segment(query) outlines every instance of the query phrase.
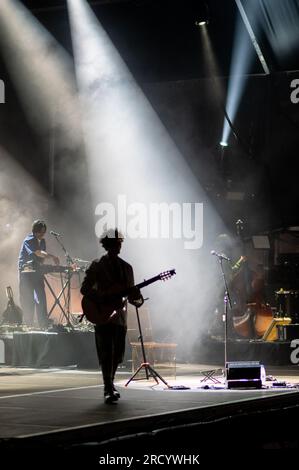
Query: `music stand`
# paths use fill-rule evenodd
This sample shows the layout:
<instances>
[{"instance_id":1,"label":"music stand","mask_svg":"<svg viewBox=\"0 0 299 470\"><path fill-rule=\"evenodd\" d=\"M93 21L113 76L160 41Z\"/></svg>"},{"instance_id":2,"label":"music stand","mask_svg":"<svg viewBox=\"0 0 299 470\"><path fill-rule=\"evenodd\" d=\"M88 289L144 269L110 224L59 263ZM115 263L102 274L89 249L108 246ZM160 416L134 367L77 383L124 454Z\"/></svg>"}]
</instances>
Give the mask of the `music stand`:
<instances>
[{"instance_id":1,"label":"music stand","mask_svg":"<svg viewBox=\"0 0 299 470\"><path fill-rule=\"evenodd\" d=\"M142 332L140 319L139 314L138 307L135 306L137 318L139 333L139 338L141 346L143 361L136 371L135 372L130 378L125 385L127 387L132 380L144 380L144 378L136 378L137 374L143 369L145 370L146 378L147 381L151 376L156 382L158 386L159 383L158 379L159 379L165 384L167 388L171 389L172 388L162 377L150 364L147 360L146 357L145 349L144 345Z\"/></svg>"}]
</instances>

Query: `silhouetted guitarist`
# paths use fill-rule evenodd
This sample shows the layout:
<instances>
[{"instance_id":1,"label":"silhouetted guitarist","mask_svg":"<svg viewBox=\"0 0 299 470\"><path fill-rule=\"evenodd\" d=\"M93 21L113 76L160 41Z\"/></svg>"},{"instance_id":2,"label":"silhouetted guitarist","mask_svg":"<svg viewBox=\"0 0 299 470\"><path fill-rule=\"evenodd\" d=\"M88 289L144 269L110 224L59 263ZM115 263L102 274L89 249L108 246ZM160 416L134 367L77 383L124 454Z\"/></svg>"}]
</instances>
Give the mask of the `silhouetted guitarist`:
<instances>
[{"instance_id":1,"label":"silhouetted guitarist","mask_svg":"<svg viewBox=\"0 0 299 470\"><path fill-rule=\"evenodd\" d=\"M103 233L99 240L107 253L99 259L94 260L86 271L86 275L81 288L81 293L95 303L95 307L101 296L105 295L116 294L134 286L134 276L132 266L118 256L120 252L123 240L122 234L116 229L112 229ZM127 329L127 301L116 297L114 310L112 307L111 313L104 323L99 315L99 322L95 326L95 338L98 357L101 367L104 385L104 399L107 404L116 402L120 396L114 385L114 379L117 367L123 360L125 349L125 341ZM128 301L138 307L142 305L143 299L139 289L133 289L128 296Z\"/></svg>"}]
</instances>

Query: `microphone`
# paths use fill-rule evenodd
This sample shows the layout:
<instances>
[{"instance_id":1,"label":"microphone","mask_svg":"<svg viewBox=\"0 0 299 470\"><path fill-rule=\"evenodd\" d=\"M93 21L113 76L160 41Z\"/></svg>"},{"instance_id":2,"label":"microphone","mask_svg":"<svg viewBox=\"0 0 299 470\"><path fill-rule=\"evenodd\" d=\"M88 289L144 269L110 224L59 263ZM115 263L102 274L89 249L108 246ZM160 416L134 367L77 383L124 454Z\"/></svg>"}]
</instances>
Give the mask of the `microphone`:
<instances>
[{"instance_id":1,"label":"microphone","mask_svg":"<svg viewBox=\"0 0 299 470\"><path fill-rule=\"evenodd\" d=\"M230 261L230 257L229 259L225 254L221 254L217 253L215 250L213 250L209 253L212 255L214 255L221 259L226 259L224 260Z\"/></svg>"},{"instance_id":2,"label":"microphone","mask_svg":"<svg viewBox=\"0 0 299 470\"><path fill-rule=\"evenodd\" d=\"M58 237L61 235L59 233L52 231L50 231L50 234L54 236Z\"/></svg>"}]
</instances>

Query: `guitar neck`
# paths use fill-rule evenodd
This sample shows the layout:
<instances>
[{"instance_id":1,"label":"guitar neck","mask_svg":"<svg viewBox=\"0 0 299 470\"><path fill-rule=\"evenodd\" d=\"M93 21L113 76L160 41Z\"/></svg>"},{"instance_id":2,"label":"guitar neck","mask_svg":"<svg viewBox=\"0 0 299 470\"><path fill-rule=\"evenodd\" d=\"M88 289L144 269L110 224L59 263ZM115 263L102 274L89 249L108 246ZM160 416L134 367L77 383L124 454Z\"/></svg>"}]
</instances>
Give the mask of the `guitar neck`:
<instances>
[{"instance_id":1,"label":"guitar neck","mask_svg":"<svg viewBox=\"0 0 299 470\"><path fill-rule=\"evenodd\" d=\"M150 280L146 280L140 283L135 286L136 288L140 289L157 281L161 279L160 275L158 275L154 277L149 279Z\"/></svg>"},{"instance_id":2,"label":"guitar neck","mask_svg":"<svg viewBox=\"0 0 299 470\"><path fill-rule=\"evenodd\" d=\"M13 298L13 292L11 287L9 286L7 287L6 288L6 293L8 300L8 302L13 304L14 303Z\"/></svg>"},{"instance_id":3,"label":"guitar neck","mask_svg":"<svg viewBox=\"0 0 299 470\"><path fill-rule=\"evenodd\" d=\"M124 297L128 296L132 289L141 289L146 286L151 284L159 280L163 280L163 281L170 278L171 277L175 274L175 270L171 270L160 274L142 282L129 288L127 288L123 290L113 294L104 295L101 297L113 297L116 295Z\"/></svg>"}]
</instances>

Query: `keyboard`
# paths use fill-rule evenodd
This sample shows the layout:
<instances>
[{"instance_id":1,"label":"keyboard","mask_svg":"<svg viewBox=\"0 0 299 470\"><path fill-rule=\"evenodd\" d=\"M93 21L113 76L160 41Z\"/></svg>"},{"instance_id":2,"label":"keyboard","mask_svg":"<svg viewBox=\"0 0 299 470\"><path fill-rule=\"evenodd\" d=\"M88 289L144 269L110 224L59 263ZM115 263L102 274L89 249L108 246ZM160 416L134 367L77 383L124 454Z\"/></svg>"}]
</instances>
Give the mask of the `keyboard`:
<instances>
[{"instance_id":1,"label":"keyboard","mask_svg":"<svg viewBox=\"0 0 299 470\"><path fill-rule=\"evenodd\" d=\"M75 268L69 266L57 265L40 265L39 267L35 266L35 268L32 266L24 266L22 270L21 269L21 273L28 272L36 272L40 273L44 275L49 273L53 273L74 272L85 272L86 267L80 267L76 266Z\"/></svg>"}]
</instances>

